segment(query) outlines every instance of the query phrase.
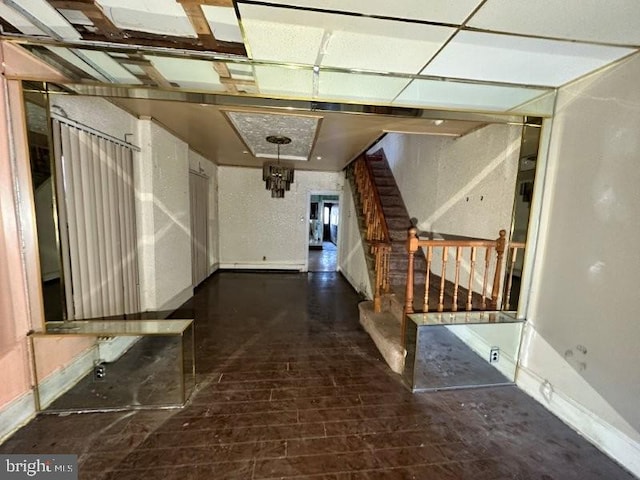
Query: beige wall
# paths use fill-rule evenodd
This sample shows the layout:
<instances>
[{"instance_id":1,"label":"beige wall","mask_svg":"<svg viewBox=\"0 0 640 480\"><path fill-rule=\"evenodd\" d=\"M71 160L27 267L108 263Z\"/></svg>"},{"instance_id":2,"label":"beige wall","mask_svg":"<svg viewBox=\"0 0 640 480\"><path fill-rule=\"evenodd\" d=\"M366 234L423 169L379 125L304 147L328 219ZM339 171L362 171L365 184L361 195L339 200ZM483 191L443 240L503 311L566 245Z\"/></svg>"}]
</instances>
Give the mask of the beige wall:
<instances>
[{"instance_id":1,"label":"beige wall","mask_svg":"<svg viewBox=\"0 0 640 480\"><path fill-rule=\"evenodd\" d=\"M540 231L538 254L534 265L527 334L523 346L522 369L518 383L628 467L640 475L640 371L638 367L640 332L637 303L640 280L640 256L637 245L640 234L640 56L636 55L629 60L560 89L552 128ZM577 420L557 406L561 401L574 406ZM630 451L635 463L628 461Z\"/></svg>"},{"instance_id":2,"label":"beige wall","mask_svg":"<svg viewBox=\"0 0 640 480\"><path fill-rule=\"evenodd\" d=\"M308 248L308 221L307 214L310 191L341 191L344 183L344 172L326 172L296 171L294 182L284 198L274 199L265 188L261 169L222 166L218 167L219 190L220 254L222 268L262 268L304 270L306 264Z\"/></svg>"},{"instance_id":3,"label":"beige wall","mask_svg":"<svg viewBox=\"0 0 640 480\"><path fill-rule=\"evenodd\" d=\"M37 256L37 251L26 252L23 248L33 247L35 240L34 221L25 224L21 213L31 211L25 220L34 219L32 202L19 202L20 198L31 195L24 187L30 183L28 160L25 154L26 136L23 118L20 114L22 102L20 87L17 82L8 82L1 76L0 81L0 386L0 417L14 405L20 402L18 412L11 408L11 418L0 418L0 441L14 428L35 414L33 400L26 397L30 396L31 378L27 333L35 325L40 325L41 310L34 308L27 293L29 278L40 278L39 269L29 272L29 266L34 267L33 262L27 262L26 254ZM20 403L21 398L26 398L26 402ZM26 240L23 235L31 235Z\"/></svg>"},{"instance_id":4,"label":"beige wall","mask_svg":"<svg viewBox=\"0 0 640 480\"><path fill-rule=\"evenodd\" d=\"M384 150L410 216L417 218L419 230L491 239L497 238L500 229L509 229L510 225L520 146L521 126L490 125L459 138L420 135L388 134L379 144Z\"/></svg>"},{"instance_id":5,"label":"beige wall","mask_svg":"<svg viewBox=\"0 0 640 480\"><path fill-rule=\"evenodd\" d=\"M366 243L363 241L358 222L358 213L355 206L352 189L349 182L345 182L343 199L341 205L341 227L340 262L340 270L355 290L362 294L369 299L373 299L373 291L365 257L365 248Z\"/></svg>"}]
</instances>

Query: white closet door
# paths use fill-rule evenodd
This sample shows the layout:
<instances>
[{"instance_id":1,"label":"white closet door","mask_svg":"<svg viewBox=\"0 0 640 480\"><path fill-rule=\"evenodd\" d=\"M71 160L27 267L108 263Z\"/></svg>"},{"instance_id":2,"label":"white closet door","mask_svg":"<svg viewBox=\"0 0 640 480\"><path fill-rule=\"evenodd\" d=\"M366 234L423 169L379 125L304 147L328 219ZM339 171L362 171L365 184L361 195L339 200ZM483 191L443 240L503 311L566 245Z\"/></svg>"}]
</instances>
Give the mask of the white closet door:
<instances>
[{"instance_id":1,"label":"white closet door","mask_svg":"<svg viewBox=\"0 0 640 480\"><path fill-rule=\"evenodd\" d=\"M59 205L60 233L68 319L90 318L121 315L140 311L139 302L133 172L133 153L130 148L60 120L53 119L53 135Z\"/></svg>"},{"instance_id":2,"label":"white closet door","mask_svg":"<svg viewBox=\"0 0 640 480\"><path fill-rule=\"evenodd\" d=\"M193 286L197 285L207 278L209 271L209 253L208 218L209 178L196 172L190 171L190 178L191 247L192 253L192 280Z\"/></svg>"}]
</instances>

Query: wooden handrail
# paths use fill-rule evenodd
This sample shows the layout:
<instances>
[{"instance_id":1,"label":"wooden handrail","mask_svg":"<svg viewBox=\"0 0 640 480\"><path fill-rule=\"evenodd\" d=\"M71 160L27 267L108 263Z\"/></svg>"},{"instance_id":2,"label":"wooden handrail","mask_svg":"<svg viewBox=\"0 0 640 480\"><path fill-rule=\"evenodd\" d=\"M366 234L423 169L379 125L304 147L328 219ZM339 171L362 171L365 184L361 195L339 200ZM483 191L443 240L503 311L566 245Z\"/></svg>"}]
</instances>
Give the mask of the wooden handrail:
<instances>
[{"instance_id":1,"label":"wooden handrail","mask_svg":"<svg viewBox=\"0 0 640 480\"><path fill-rule=\"evenodd\" d=\"M467 273L466 294L462 296L465 310L472 310L474 295L480 298L480 304L475 307L482 310L491 309L496 310L500 309L500 295L503 295L502 308L509 308L514 268L518 251L526 246L521 242L507 243L505 230L501 230L497 239L493 240L462 238L418 239L416 227L408 230L407 244L408 260L407 283L405 295L405 314L414 313L414 257L419 248L424 248L426 263L424 298L422 308L423 312L428 312L431 289L431 275L436 276L431 270L434 260L439 260L441 265L437 290L437 312L445 311L447 297L451 297L450 311L457 311L462 276L461 272L463 264ZM450 250L454 255L455 263L451 282L447 281L447 268ZM507 281L505 291L501 292L503 277L503 266L506 262ZM475 292L476 274L481 274L481 292ZM453 284L452 291L447 295L446 288L447 283ZM484 258L478 259L479 249L484 249ZM441 249L441 256L434 256L434 249ZM493 278L489 286L489 275L493 269Z\"/></svg>"},{"instance_id":2,"label":"wooden handrail","mask_svg":"<svg viewBox=\"0 0 640 480\"><path fill-rule=\"evenodd\" d=\"M355 160L353 169L356 188L362 208L365 221L366 231L365 237L370 246L370 250L375 259L374 311L380 312L382 294L389 291L389 259L391 251L391 242L379 194L375 184L373 172L364 155Z\"/></svg>"}]
</instances>

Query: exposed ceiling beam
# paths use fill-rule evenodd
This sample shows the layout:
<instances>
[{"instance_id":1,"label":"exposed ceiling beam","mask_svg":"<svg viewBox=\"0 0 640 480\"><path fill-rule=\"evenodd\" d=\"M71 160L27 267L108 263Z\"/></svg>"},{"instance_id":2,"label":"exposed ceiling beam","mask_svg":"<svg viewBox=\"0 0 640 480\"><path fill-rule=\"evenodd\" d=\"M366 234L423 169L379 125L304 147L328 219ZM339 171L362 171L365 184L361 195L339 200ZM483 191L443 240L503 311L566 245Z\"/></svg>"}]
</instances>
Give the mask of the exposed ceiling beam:
<instances>
[{"instance_id":1,"label":"exposed ceiling beam","mask_svg":"<svg viewBox=\"0 0 640 480\"><path fill-rule=\"evenodd\" d=\"M48 0L51 5L57 9L74 10L82 12L95 26L99 33L112 40L121 39L125 38L124 32L114 24L103 11L101 7L92 0Z\"/></svg>"},{"instance_id":2,"label":"exposed ceiling beam","mask_svg":"<svg viewBox=\"0 0 640 480\"><path fill-rule=\"evenodd\" d=\"M181 5L189 19L199 39L201 40L203 45L213 50L217 49L218 43L211 29L208 21L204 14L199 1L191 0L177 0Z\"/></svg>"}]
</instances>

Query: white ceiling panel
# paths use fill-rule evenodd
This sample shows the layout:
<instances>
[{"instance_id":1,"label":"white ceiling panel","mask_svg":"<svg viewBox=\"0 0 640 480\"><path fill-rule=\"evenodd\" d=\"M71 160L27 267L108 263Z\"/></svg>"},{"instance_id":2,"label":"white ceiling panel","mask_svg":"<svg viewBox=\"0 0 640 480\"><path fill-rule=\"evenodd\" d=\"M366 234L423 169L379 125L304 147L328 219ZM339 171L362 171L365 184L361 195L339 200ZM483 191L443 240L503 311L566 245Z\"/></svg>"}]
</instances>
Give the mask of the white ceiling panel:
<instances>
[{"instance_id":1,"label":"white ceiling panel","mask_svg":"<svg viewBox=\"0 0 640 480\"><path fill-rule=\"evenodd\" d=\"M458 33L454 38L422 73L428 75L487 81L546 86L559 86L629 54L634 51L629 49L551 40L545 40L505 35L463 31Z\"/></svg>"},{"instance_id":2,"label":"white ceiling panel","mask_svg":"<svg viewBox=\"0 0 640 480\"><path fill-rule=\"evenodd\" d=\"M279 97L296 98L311 98L313 94L313 73L311 69L300 69L270 66L256 66L255 69L256 80L261 94L266 95L274 95Z\"/></svg>"},{"instance_id":3,"label":"white ceiling panel","mask_svg":"<svg viewBox=\"0 0 640 480\"><path fill-rule=\"evenodd\" d=\"M369 70L373 71L417 74L455 31L451 28L358 17L352 18L335 15L331 30L324 30L330 34L322 60L323 66Z\"/></svg>"},{"instance_id":4,"label":"white ceiling panel","mask_svg":"<svg viewBox=\"0 0 640 480\"><path fill-rule=\"evenodd\" d=\"M42 35L46 34L23 16L3 3L0 3L0 16L12 25L18 29L21 33L29 35Z\"/></svg>"},{"instance_id":5,"label":"white ceiling panel","mask_svg":"<svg viewBox=\"0 0 640 480\"><path fill-rule=\"evenodd\" d=\"M240 4L243 27L246 34L250 51L253 59L307 64L312 66L318 62L323 66L387 72L409 73L416 74L454 32L453 28L345 15Z\"/></svg>"},{"instance_id":6,"label":"white ceiling panel","mask_svg":"<svg viewBox=\"0 0 640 480\"><path fill-rule=\"evenodd\" d=\"M183 8L174 0L97 0L105 13L119 28L173 36L190 37L194 38L197 36Z\"/></svg>"},{"instance_id":7,"label":"white ceiling panel","mask_svg":"<svg viewBox=\"0 0 640 480\"><path fill-rule=\"evenodd\" d=\"M471 110L504 112L547 93L549 90L518 87L498 86L468 83L418 79L412 82L392 104L402 106L416 106L438 108L450 108L460 110Z\"/></svg>"},{"instance_id":8,"label":"white ceiling panel","mask_svg":"<svg viewBox=\"0 0 640 480\"><path fill-rule=\"evenodd\" d=\"M96 67L110 76L118 83L131 84L141 84L142 82L130 72L112 58L107 53L91 50L80 50L84 56L90 60Z\"/></svg>"},{"instance_id":9,"label":"white ceiling panel","mask_svg":"<svg viewBox=\"0 0 640 480\"><path fill-rule=\"evenodd\" d=\"M351 102L386 103L390 103L410 81L410 79L387 76L358 74L353 74L321 71L319 78L319 86L317 99L324 100Z\"/></svg>"},{"instance_id":10,"label":"white ceiling panel","mask_svg":"<svg viewBox=\"0 0 640 480\"><path fill-rule=\"evenodd\" d=\"M79 40L81 37L78 32L74 29L64 17L45 0L19 0L17 3L27 12L39 21L58 36L66 40Z\"/></svg>"},{"instance_id":11,"label":"white ceiling panel","mask_svg":"<svg viewBox=\"0 0 640 480\"><path fill-rule=\"evenodd\" d=\"M567 0L488 0L469 22L469 26L496 31L577 40L628 45L640 45L640 0Z\"/></svg>"},{"instance_id":12,"label":"white ceiling panel","mask_svg":"<svg viewBox=\"0 0 640 480\"><path fill-rule=\"evenodd\" d=\"M220 91L226 88L220 83L219 76L215 70L212 63L207 61L179 58L163 57L146 55L145 57L150 60L156 69L170 82L177 83L180 87L199 90L210 91Z\"/></svg>"},{"instance_id":13,"label":"white ceiling panel","mask_svg":"<svg viewBox=\"0 0 640 480\"><path fill-rule=\"evenodd\" d=\"M46 48L61 58L65 60L69 63L80 69L86 73L90 76L97 80L109 83L107 79L101 74L85 62L82 60L69 49L61 47L47 46Z\"/></svg>"},{"instance_id":14,"label":"white ceiling panel","mask_svg":"<svg viewBox=\"0 0 640 480\"><path fill-rule=\"evenodd\" d=\"M242 23L246 38L246 45L250 56L255 60L264 60L288 63L299 63L313 65L316 61L323 37L324 31L323 26L313 26L308 12L298 12L284 9L240 4Z\"/></svg>"},{"instance_id":15,"label":"white ceiling panel","mask_svg":"<svg viewBox=\"0 0 640 480\"><path fill-rule=\"evenodd\" d=\"M464 21L471 12L480 4L480 0L457 0L453 2L449 0L405 0L401 2L392 2L388 0L368 0L364 2L360 0L270 0L271 4L290 5L308 8L317 8L335 11L356 13L366 15L373 15L444 23L459 24Z\"/></svg>"},{"instance_id":16,"label":"white ceiling panel","mask_svg":"<svg viewBox=\"0 0 640 480\"><path fill-rule=\"evenodd\" d=\"M242 43L244 41L234 9L231 7L225 7L202 5L201 7L205 16L214 35L217 40Z\"/></svg>"}]
</instances>

